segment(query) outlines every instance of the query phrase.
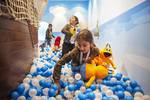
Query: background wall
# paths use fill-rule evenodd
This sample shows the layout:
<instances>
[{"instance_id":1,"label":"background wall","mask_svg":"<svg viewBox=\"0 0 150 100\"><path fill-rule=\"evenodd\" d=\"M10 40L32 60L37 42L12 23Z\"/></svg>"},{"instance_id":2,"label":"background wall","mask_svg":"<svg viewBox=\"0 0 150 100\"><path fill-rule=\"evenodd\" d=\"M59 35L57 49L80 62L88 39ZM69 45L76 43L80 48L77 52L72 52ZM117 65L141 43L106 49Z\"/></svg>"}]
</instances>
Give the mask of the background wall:
<instances>
[{"instance_id":1,"label":"background wall","mask_svg":"<svg viewBox=\"0 0 150 100\"><path fill-rule=\"evenodd\" d=\"M63 27L67 24L71 16L75 15L76 16L79 18L81 28L83 28L87 27L88 13L88 0L48 0L48 2L47 6L45 10L45 12L41 20L39 29L38 33L39 37L39 40L44 40L45 38L45 32L47 28L48 24L48 23L52 23L53 25L53 32L60 32Z\"/></svg>"},{"instance_id":2,"label":"background wall","mask_svg":"<svg viewBox=\"0 0 150 100\"><path fill-rule=\"evenodd\" d=\"M150 84L149 86L150 80L150 52L149 54L150 46L149 38L150 36L150 1L148 0L134 0L130 1L128 0L119 2L119 0L112 0L113 3L109 3L112 5L106 5L106 0L103 5L103 0L101 0L101 9L99 18L101 21L99 22L100 26L99 25L100 31L100 35L99 39L96 40L97 46L100 48L104 47L105 43L110 43L112 48L113 52L114 59L118 66L118 71L122 72L123 74L128 75L133 79L134 79L139 82L144 89L146 94L150 94ZM96 27L90 29L94 30L92 31L96 30ZM118 11L114 9L118 9L120 11ZM109 6L109 10L108 7L108 6Z\"/></svg>"}]
</instances>

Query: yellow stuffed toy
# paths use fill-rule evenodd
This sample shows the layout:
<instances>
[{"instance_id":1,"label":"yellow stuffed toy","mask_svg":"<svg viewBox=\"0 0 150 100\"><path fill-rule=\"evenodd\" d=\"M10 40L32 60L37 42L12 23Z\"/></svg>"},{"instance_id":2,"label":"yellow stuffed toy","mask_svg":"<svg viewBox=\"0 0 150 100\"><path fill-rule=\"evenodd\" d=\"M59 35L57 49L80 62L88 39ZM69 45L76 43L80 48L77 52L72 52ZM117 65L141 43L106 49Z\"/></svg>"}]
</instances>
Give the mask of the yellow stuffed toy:
<instances>
[{"instance_id":1,"label":"yellow stuffed toy","mask_svg":"<svg viewBox=\"0 0 150 100\"><path fill-rule=\"evenodd\" d=\"M116 65L114 63L112 59L112 48L111 50L110 43L109 45L107 42L106 47L101 50L100 49L100 53L99 56L95 57L92 61L92 64L105 66L106 67L108 68L110 65L115 69L116 69Z\"/></svg>"},{"instance_id":2,"label":"yellow stuffed toy","mask_svg":"<svg viewBox=\"0 0 150 100\"><path fill-rule=\"evenodd\" d=\"M99 65L100 66L96 66L93 64L85 64L81 67L80 71L81 75L84 80L89 81L86 83L86 87L90 87L92 83L93 83L95 79L102 79L108 76L108 69L106 67Z\"/></svg>"}]
</instances>

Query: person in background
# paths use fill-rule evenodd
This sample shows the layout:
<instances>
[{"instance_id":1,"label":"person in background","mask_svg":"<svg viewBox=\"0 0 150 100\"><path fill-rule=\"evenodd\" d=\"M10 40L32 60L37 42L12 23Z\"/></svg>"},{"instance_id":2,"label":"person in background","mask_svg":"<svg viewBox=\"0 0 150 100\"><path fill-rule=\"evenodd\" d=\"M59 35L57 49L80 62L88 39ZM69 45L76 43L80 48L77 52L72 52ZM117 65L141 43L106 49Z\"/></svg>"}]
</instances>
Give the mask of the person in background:
<instances>
[{"instance_id":1,"label":"person in background","mask_svg":"<svg viewBox=\"0 0 150 100\"><path fill-rule=\"evenodd\" d=\"M47 30L46 29L46 34L45 38L46 42L47 45L51 46L51 41L52 37L54 37L52 34L52 24L49 24Z\"/></svg>"},{"instance_id":2,"label":"person in background","mask_svg":"<svg viewBox=\"0 0 150 100\"><path fill-rule=\"evenodd\" d=\"M99 49L94 45L92 33L88 30L86 29L82 29L84 30L81 30L78 34L76 38L76 42L77 44L74 49L67 53L59 60L58 61L55 66L53 72L53 77L54 81L58 86L59 87L60 87L59 83L61 71L61 66L71 61L72 69L73 72L80 72L80 70L81 66L85 63L91 63L92 59L95 59L93 58L99 55Z\"/></svg>"},{"instance_id":3,"label":"person in background","mask_svg":"<svg viewBox=\"0 0 150 100\"><path fill-rule=\"evenodd\" d=\"M64 34L65 34L64 43L63 41L62 50L62 58L64 55L65 54L72 50L75 46L75 40L77 33L79 30L79 21L77 17L76 16L72 16L70 19L68 24L64 26L64 27L61 32Z\"/></svg>"}]
</instances>

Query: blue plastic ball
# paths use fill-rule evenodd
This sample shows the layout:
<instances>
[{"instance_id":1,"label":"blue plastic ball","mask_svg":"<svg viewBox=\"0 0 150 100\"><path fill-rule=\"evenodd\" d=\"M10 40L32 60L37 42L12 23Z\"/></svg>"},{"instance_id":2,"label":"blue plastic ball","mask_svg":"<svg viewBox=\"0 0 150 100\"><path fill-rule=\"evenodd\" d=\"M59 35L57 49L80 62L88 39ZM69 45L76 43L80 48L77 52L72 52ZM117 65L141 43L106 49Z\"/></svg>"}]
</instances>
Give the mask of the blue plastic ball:
<instances>
[{"instance_id":1,"label":"blue plastic ball","mask_svg":"<svg viewBox=\"0 0 150 100\"><path fill-rule=\"evenodd\" d=\"M96 90L96 85L92 84L90 87L92 91Z\"/></svg>"},{"instance_id":2,"label":"blue plastic ball","mask_svg":"<svg viewBox=\"0 0 150 100\"><path fill-rule=\"evenodd\" d=\"M41 68L41 71L46 72L44 71L48 70L48 67L45 66Z\"/></svg>"},{"instance_id":3,"label":"blue plastic ball","mask_svg":"<svg viewBox=\"0 0 150 100\"><path fill-rule=\"evenodd\" d=\"M58 90L58 86L55 84L54 84L51 86L55 91Z\"/></svg>"},{"instance_id":4,"label":"blue plastic ball","mask_svg":"<svg viewBox=\"0 0 150 100\"><path fill-rule=\"evenodd\" d=\"M78 95L79 100L80 99L81 100L86 100L86 98L87 98L85 94L81 93Z\"/></svg>"},{"instance_id":5,"label":"blue plastic ball","mask_svg":"<svg viewBox=\"0 0 150 100\"><path fill-rule=\"evenodd\" d=\"M133 89L134 94L135 92L139 92L143 93L143 91L141 87L138 86Z\"/></svg>"},{"instance_id":6,"label":"blue plastic ball","mask_svg":"<svg viewBox=\"0 0 150 100\"><path fill-rule=\"evenodd\" d=\"M120 80L122 78L122 74L121 73L117 73L115 76L117 80Z\"/></svg>"},{"instance_id":7,"label":"blue plastic ball","mask_svg":"<svg viewBox=\"0 0 150 100\"><path fill-rule=\"evenodd\" d=\"M17 100L17 98L21 95L17 94L19 93L15 91L11 93L11 96L13 100Z\"/></svg>"},{"instance_id":8,"label":"blue plastic ball","mask_svg":"<svg viewBox=\"0 0 150 100\"><path fill-rule=\"evenodd\" d=\"M50 89L48 92L48 94L51 98L52 97L56 95L56 91L54 89Z\"/></svg>"},{"instance_id":9,"label":"blue plastic ball","mask_svg":"<svg viewBox=\"0 0 150 100\"><path fill-rule=\"evenodd\" d=\"M133 79L130 83L130 85L133 89L134 88L138 85L136 81L134 80Z\"/></svg>"},{"instance_id":10,"label":"blue plastic ball","mask_svg":"<svg viewBox=\"0 0 150 100\"><path fill-rule=\"evenodd\" d=\"M23 84L21 84L17 87L17 91L20 95L24 92L25 88Z\"/></svg>"},{"instance_id":11,"label":"blue plastic ball","mask_svg":"<svg viewBox=\"0 0 150 100\"><path fill-rule=\"evenodd\" d=\"M52 72L48 70L44 72L43 75L43 76L48 77L52 75Z\"/></svg>"},{"instance_id":12,"label":"blue plastic ball","mask_svg":"<svg viewBox=\"0 0 150 100\"><path fill-rule=\"evenodd\" d=\"M126 87L126 91L130 92L132 95L133 90L131 86L127 86L129 87Z\"/></svg>"},{"instance_id":13,"label":"blue plastic ball","mask_svg":"<svg viewBox=\"0 0 150 100\"><path fill-rule=\"evenodd\" d=\"M85 92L86 93L92 92L92 89L91 88L87 88Z\"/></svg>"},{"instance_id":14,"label":"blue plastic ball","mask_svg":"<svg viewBox=\"0 0 150 100\"><path fill-rule=\"evenodd\" d=\"M116 95L120 98L118 99L123 99L124 97L124 92L122 91L118 91L117 93L116 91Z\"/></svg>"},{"instance_id":15,"label":"blue plastic ball","mask_svg":"<svg viewBox=\"0 0 150 100\"><path fill-rule=\"evenodd\" d=\"M129 77L124 77L122 78L125 83L127 80L130 80Z\"/></svg>"},{"instance_id":16,"label":"blue plastic ball","mask_svg":"<svg viewBox=\"0 0 150 100\"><path fill-rule=\"evenodd\" d=\"M69 92L70 91L74 91L75 89L74 85L72 84L71 83L68 87Z\"/></svg>"},{"instance_id":17,"label":"blue plastic ball","mask_svg":"<svg viewBox=\"0 0 150 100\"><path fill-rule=\"evenodd\" d=\"M86 94L87 96L87 98L91 99L89 100L94 100L95 98L95 94L92 92L90 92Z\"/></svg>"},{"instance_id":18,"label":"blue plastic ball","mask_svg":"<svg viewBox=\"0 0 150 100\"><path fill-rule=\"evenodd\" d=\"M131 96L125 96L125 98L123 99L128 100L133 100L135 99Z\"/></svg>"}]
</instances>

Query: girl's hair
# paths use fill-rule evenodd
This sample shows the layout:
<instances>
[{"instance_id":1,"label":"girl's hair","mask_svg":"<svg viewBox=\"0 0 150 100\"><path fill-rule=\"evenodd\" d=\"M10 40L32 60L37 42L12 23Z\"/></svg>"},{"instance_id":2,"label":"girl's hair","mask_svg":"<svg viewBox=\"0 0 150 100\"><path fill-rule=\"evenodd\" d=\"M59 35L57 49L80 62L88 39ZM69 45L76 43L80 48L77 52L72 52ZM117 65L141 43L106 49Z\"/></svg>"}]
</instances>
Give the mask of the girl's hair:
<instances>
[{"instance_id":1,"label":"girl's hair","mask_svg":"<svg viewBox=\"0 0 150 100\"><path fill-rule=\"evenodd\" d=\"M93 38L92 31L91 33L88 29L84 29L82 30L77 34L76 41L79 42L81 41L79 40L83 41L83 40L88 42L92 44L93 44Z\"/></svg>"},{"instance_id":2,"label":"girl's hair","mask_svg":"<svg viewBox=\"0 0 150 100\"><path fill-rule=\"evenodd\" d=\"M76 25L79 24L79 20L77 16L73 16L70 18L74 17L76 21Z\"/></svg>"}]
</instances>

